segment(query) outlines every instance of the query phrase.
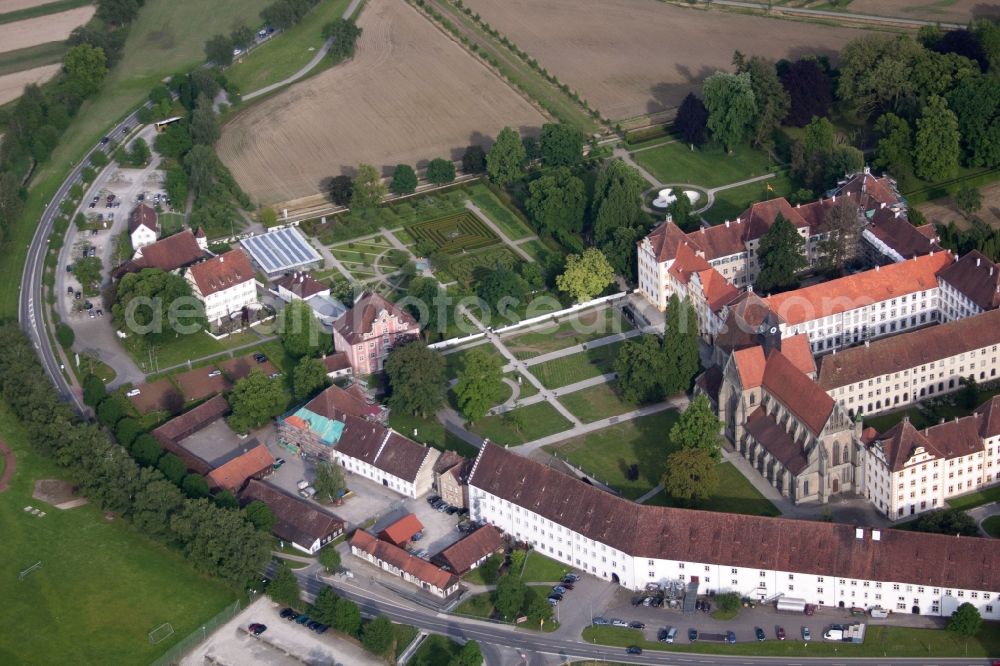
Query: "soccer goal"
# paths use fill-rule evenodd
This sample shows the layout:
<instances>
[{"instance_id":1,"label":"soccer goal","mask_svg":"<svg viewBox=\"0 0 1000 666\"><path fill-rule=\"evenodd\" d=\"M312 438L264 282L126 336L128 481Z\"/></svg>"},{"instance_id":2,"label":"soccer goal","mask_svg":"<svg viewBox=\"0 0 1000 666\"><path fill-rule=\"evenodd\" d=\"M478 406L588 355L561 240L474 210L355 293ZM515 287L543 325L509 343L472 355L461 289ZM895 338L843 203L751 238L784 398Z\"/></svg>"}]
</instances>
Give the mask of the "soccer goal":
<instances>
[{"instance_id":1,"label":"soccer goal","mask_svg":"<svg viewBox=\"0 0 1000 666\"><path fill-rule=\"evenodd\" d=\"M42 566L42 561L38 561L33 564L27 568L19 572L18 577L19 581L23 580L30 574L38 569Z\"/></svg>"},{"instance_id":2,"label":"soccer goal","mask_svg":"<svg viewBox=\"0 0 1000 666\"><path fill-rule=\"evenodd\" d=\"M168 622L162 624L149 632L149 642L154 645L171 636L174 632L171 624Z\"/></svg>"}]
</instances>

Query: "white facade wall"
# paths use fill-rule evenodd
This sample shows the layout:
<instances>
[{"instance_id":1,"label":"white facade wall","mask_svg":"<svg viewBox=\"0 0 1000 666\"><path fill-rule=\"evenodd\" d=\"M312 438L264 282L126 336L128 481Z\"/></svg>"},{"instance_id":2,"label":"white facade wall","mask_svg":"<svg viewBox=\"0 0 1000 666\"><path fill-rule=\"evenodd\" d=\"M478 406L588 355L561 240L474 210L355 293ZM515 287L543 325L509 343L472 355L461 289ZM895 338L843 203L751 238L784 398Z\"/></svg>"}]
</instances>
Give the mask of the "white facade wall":
<instances>
[{"instance_id":1,"label":"white facade wall","mask_svg":"<svg viewBox=\"0 0 1000 666\"><path fill-rule=\"evenodd\" d=\"M344 455L334 447L333 452L335 460L347 470L360 475L384 486L402 495L416 499L419 495L414 483L392 475L375 466L356 458Z\"/></svg>"},{"instance_id":2,"label":"white facade wall","mask_svg":"<svg viewBox=\"0 0 1000 666\"><path fill-rule=\"evenodd\" d=\"M669 294L667 284L667 271L672 262L658 263L648 242L644 242L638 246L638 291L661 311L665 310Z\"/></svg>"},{"instance_id":3,"label":"white facade wall","mask_svg":"<svg viewBox=\"0 0 1000 666\"><path fill-rule=\"evenodd\" d=\"M942 321L946 322L960 319L982 313L983 309L976 304L964 294L955 289L950 283L940 279L940 303L939 307Z\"/></svg>"},{"instance_id":4,"label":"white facade wall","mask_svg":"<svg viewBox=\"0 0 1000 666\"><path fill-rule=\"evenodd\" d=\"M808 573L753 569L700 562L686 562L635 557L602 543L596 542L503 499L469 485L470 519L489 522L507 534L530 544L541 553L563 563L606 580L618 580L623 587L641 590L647 583L671 580L689 581L698 576L699 591L734 592L760 600L768 600L780 595L805 599L809 603L831 607L882 607L896 612L948 616L962 603L967 601L977 606L984 619L1000 619L1000 592L984 590L961 590L909 584L893 581L873 581L820 576ZM865 529L863 538L870 541L873 533Z\"/></svg>"},{"instance_id":5,"label":"white facade wall","mask_svg":"<svg viewBox=\"0 0 1000 666\"><path fill-rule=\"evenodd\" d=\"M216 321L241 310L245 307L257 303L256 283L252 278L244 282L214 293L202 298L205 308L206 318L210 321Z\"/></svg>"},{"instance_id":6,"label":"white facade wall","mask_svg":"<svg viewBox=\"0 0 1000 666\"><path fill-rule=\"evenodd\" d=\"M915 403L931 397L952 392L961 388L960 379L971 375L980 383L996 380L1000 371L998 345L991 345L890 374L882 375L833 389L829 393L851 416L861 413L869 415Z\"/></svg>"}]
</instances>

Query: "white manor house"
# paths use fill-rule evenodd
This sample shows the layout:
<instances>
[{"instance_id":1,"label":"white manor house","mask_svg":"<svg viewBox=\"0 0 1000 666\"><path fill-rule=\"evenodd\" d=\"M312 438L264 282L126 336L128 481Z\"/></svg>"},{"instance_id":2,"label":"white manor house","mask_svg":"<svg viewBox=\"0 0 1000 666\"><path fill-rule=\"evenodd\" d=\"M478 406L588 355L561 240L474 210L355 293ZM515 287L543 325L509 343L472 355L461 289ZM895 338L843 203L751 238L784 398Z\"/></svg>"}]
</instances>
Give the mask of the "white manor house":
<instances>
[{"instance_id":1,"label":"white manor house","mask_svg":"<svg viewBox=\"0 0 1000 666\"><path fill-rule=\"evenodd\" d=\"M867 170L849 177L827 198L794 207L781 197L755 204L733 221L686 234L668 218L638 243L638 293L662 311L673 294L686 299L694 306L702 339L712 348L712 365L698 380L695 390L706 394L715 405L729 441L773 487L794 502L827 501L840 493L866 496L886 516L896 521L943 505L945 499L1000 482L1000 456L991 427L964 427L970 435L959 445L946 444L941 434L861 433L861 417L894 410L958 390L970 378L978 382L998 381L1000 333L1000 268L977 251L958 259L939 245L932 226L914 227L907 220L905 203L888 177L877 178ZM753 284L759 269L756 247L779 215L792 222L803 238L803 252L810 268L819 266L830 223L829 212L840 198L857 206L856 258L865 260L872 268L774 295L754 293ZM906 477L913 464L929 472Z\"/></svg>"}]
</instances>

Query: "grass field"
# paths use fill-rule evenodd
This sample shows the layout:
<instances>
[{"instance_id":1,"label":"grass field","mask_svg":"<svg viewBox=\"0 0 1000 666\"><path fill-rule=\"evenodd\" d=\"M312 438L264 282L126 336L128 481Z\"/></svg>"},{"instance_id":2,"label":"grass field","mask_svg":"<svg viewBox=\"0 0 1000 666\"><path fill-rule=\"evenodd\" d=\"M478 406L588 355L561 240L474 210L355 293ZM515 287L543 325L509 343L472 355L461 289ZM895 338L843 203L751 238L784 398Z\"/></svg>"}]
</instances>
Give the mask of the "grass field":
<instances>
[{"instance_id":1,"label":"grass field","mask_svg":"<svg viewBox=\"0 0 1000 666\"><path fill-rule=\"evenodd\" d=\"M180 213L165 212L160 214L158 219L161 229L161 237L166 237L182 231L186 219L184 215Z\"/></svg>"},{"instance_id":2,"label":"grass field","mask_svg":"<svg viewBox=\"0 0 1000 666\"><path fill-rule=\"evenodd\" d=\"M392 428L410 438L443 451L452 450L464 456L472 458L478 454L477 449L446 430L442 424L434 418L424 419L414 416L400 413L397 409L390 413L388 424Z\"/></svg>"},{"instance_id":3,"label":"grass field","mask_svg":"<svg viewBox=\"0 0 1000 666\"><path fill-rule=\"evenodd\" d=\"M560 581L571 569L563 564L532 550L527 555L521 575L521 580L526 583L541 582L548 582L555 583Z\"/></svg>"},{"instance_id":4,"label":"grass field","mask_svg":"<svg viewBox=\"0 0 1000 666\"><path fill-rule=\"evenodd\" d=\"M1000 654L1000 626L996 623L985 623L977 635L967 640L946 630L869 625L863 644L839 643L815 640L809 643L793 640L784 641L770 640L762 642L755 642L747 629L744 636L737 632L737 645L698 642L691 644L686 642L670 645L646 640L640 630L603 626L593 626L583 629L582 636L587 642L624 647L636 644L646 650L680 651L697 653L785 657L835 657L846 662L853 658L870 657L880 658L888 654L896 658L910 657L924 660L937 657L981 658Z\"/></svg>"},{"instance_id":5,"label":"grass field","mask_svg":"<svg viewBox=\"0 0 1000 666\"><path fill-rule=\"evenodd\" d=\"M592 310L535 328L525 333L518 333L504 339L505 346L519 359L526 359L561 349L577 345L614 334L631 330L632 326L618 315L618 311L613 308L605 308L598 310Z\"/></svg>"},{"instance_id":6,"label":"grass field","mask_svg":"<svg viewBox=\"0 0 1000 666\"><path fill-rule=\"evenodd\" d=\"M121 519L107 520L99 509L90 505L63 512L30 497L35 479L61 478L66 473L27 447L24 433L6 410L0 409L0 435L17 455L17 469L10 490L0 495L0 561L5 565L0 581L0 620L6 636L17 636L17 640L5 640L0 647L0 663L86 663L147 664L237 598L235 593L220 583L197 573L177 553L146 540ZM166 621L173 624L174 637L150 646L147 632ZM40 559L43 565L20 582L17 573ZM23 512L24 506L40 507L47 513L42 519Z\"/></svg>"},{"instance_id":7,"label":"grass field","mask_svg":"<svg viewBox=\"0 0 1000 666\"><path fill-rule=\"evenodd\" d=\"M417 664L450 664L458 655L461 649L459 645L445 637L437 634L430 634L421 644L410 659L410 663Z\"/></svg>"},{"instance_id":8,"label":"grass field","mask_svg":"<svg viewBox=\"0 0 1000 666\"><path fill-rule=\"evenodd\" d=\"M568 410L585 423L591 422L621 414L638 408L637 404L627 402L616 391L616 382L610 382L560 396L559 400Z\"/></svg>"},{"instance_id":9,"label":"grass field","mask_svg":"<svg viewBox=\"0 0 1000 666\"><path fill-rule=\"evenodd\" d=\"M111 125L126 115L146 97L151 88L167 76L190 67L204 60L203 46L208 37L219 32L228 32L242 21L255 23L262 8L270 4L270 0L217 0L213 2L198 0L147 0L130 30L121 62L109 73L99 93L84 103L49 160L35 176L20 222L8 232L7 240L0 247L0 317L16 317L20 279L27 247L43 209L73 164L79 161L88 148L96 143Z\"/></svg>"},{"instance_id":10,"label":"grass field","mask_svg":"<svg viewBox=\"0 0 1000 666\"><path fill-rule=\"evenodd\" d=\"M506 373L505 377L509 378L516 382L520 376L521 380L519 395L519 399L527 398L535 395L538 393L538 389L521 375L517 372Z\"/></svg>"},{"instance_id":11,"label":"grass field","mask_svg":"<svg viewBox=\"0 0 1000 666\"><path fill-rule=\"evenodd\" d=\"M983 521L982 526L983 530L993 538L1000 538L1000 516L995 515L987 518Z\"/></svg>"},{"instance_id":12,"label":"grass field","mask_svg":"<svg viewBox=\"0 0 1000 666\"><path fill-rule=\"evenodd\" d=\"M43 43L20 49L0 53L0 76L31 69L54 63L59 63L69 47L63 42L57 41Z\"/></svg>"},{"instance_id":13,"label":"grass field","mask_svg":"<svg viewBox=\"0 0 1000 666\"><path fill-rule=\"evenodd\" d=\"M619 349L624 342L621 341L598 347L529 367L531 371L546 388L556 388L564 386L600 375L613 372L613 364Z\"/></svg>"},{"instance_id":14,"label":"grass field","mask_svg":"<svg viewBox=\"0 0 1000 666\"><path fill-rule=\"evenodd\" d=\"M706 501L697 505L698 509L717 512L769 516L780 516L780 511L755 488L745 476L731 463L724 462L717 465L716 469L719 477L719 485L715 494ZM675 501L663 491L648 500L646 504L661 506L670 506L681 507L685 505Z\"/></svg>"},{"instance_id":15,"label":"grass field","mask_svg":"<svg viewBox=\"0 0 1000 666\"><path fill-rule=\"evenodd\" d=\"M254 332L238 333L218 341L214 339L206 333L201 332L190 335L179 336L152 347L153 366L150 365L150 353L144 343L134 337L128 339L124 346L142 370L150 373L155 367L161 371L167 368L206 357L223 353L234 348L260 339Z\"/></svg>"},{"instance_id":16,"label":"grass field","mask_svg":"<svg viewBox=\"0 0 1000 666\"><path fill-rule=\"evenodd\" d=\"M727 220L733 220L746 210L753 203L780 196L787 196L793 192L793 186L788 176L780 175L763 182L757 182L722 191L716 193L714 205L707 211L703 215L710 224L720 224ZM767 184L772 187L773 191L767 189Z\"/></svg>"},{"instance_id":17,"label":"grass field","mask_svg":"<svg viewBox=\"0 0 1000 666\"><path fill-rule=\"evenodd\" d=\"M518 240L534 234L523 219L504 204L481 182L477 182L469 188L469 198L475 204L493 221L499 226L507 237L512 240Z\"/></svg>"},{"instance_id":18,"label":"grass field","mask_svg":"<svg viewBox=\"0 0 1000 666\"><path fill-rule=\"evenodd\" d=\"M254 49L226 70L226 78L244 94L286 79L307 64L324 43L322 33L324 25L341 17L351 0L323 0L306 15L299 24L274 36L264 44Z\"/></svg>"},{"instance_id":19,"label":"grass field","mask_svg":"<svg viewBox=\"0 0 1000 666\"><path fill-rule=\"evenodd\" d=\"M503 360L503 358L498 349L492 344L487 342L479 345L444 355L443 357L446 365L446 375L449 379L456 378L459 371L464 367L465 359L470 352L474 349L485 352L490 356L494 356Z\"/></svg>"},{"instance_id":20,"label":"grass field","mask_svg":"<svg viewBox=\"0 0 1000 666\"><path fill-rule=\"evenodd\" d=\"M635 161L664 183L687 183L710 188L722 186L768 173L773 167L766 153L746 146L737 149L733 155L727 155L721 148L705 148L692 151L683 142L673 142L632 154Z\"/></svg>"},{"instance_id":21,"label":"grass field","mask_svg":"<svg viewBox=\"0 0 1000 666\"><path fill-rule=\"evenodd\" d=\"M521 418L522 424L519 428L505 422L503 416L488 416L474 423L469 430L501 446L508 445L515 446L568 429L571 424L553 407L545 402L541 402L513 410L510 414L516 414Z\"/></svg>"},{"instance_id":22,"label":"grass field","mask_svg":"<svg viewBox=\"0 0 1000 666\"><path fill-rule=\"evenodd\" d=\"M1000 486L994 486L980 491L948 499L947 504L951 507L957 509L966 510L989 503L1000 501Z\"/></svg>"}]
</instances>

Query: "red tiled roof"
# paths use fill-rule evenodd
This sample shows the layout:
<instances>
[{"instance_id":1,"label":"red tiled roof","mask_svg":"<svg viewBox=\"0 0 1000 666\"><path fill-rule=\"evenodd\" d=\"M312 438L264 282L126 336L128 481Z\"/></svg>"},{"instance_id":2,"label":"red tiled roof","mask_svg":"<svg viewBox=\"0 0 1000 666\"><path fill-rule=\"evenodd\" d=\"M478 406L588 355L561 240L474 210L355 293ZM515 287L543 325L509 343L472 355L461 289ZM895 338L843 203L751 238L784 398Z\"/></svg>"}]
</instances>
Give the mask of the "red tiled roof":
<instances>
[{"instance_id":1,"label":"red tiled roof","mask_svg":"<svg viewBox=\"0 0 1000 666\"><path fill-rule=\"evenodd\" d=\"M293 272L295 273L290 273L275 281L275 288L284 288L300 298L305 299L318 293L329 293L330 287L314 278L306 273Z\"/></svg>"},{"instance_id":2,"label":"red tiled roof","mask_svg":"<svg viewBox=\"0 0 1000 666\"><path fill-rule=\"evenodd\" d=\"M345 522L337 516L321 510L314 504L290 495L267 483L252 478L240 495L241 503L245 505L255 500L261 501L270 509L276 520L272 528L272 533L279 538L307 547L315 541L337 536L344 531Z\"/></svg>"},{"instance_id":3,"label":"red tiled roof","mask_svg":"<svg viewBox=\"0 0 1000 666\"><path fill-rule=\"evenodd\" d=\"M416 534L422 531L425 528L415 514L409 513L387 527L379 533L379 537L397 545L401 546L407 542Z\"/></svg>"},{"instance_id":4,"label":"red tiled roof","mask_svg":"<svg viewBox=\"0 0 1000 666\"><path fill-rule=\"evenodd\" d=\"M986 591L1000 590L1000 540L965 538L888 529L882 531L877 542L867 529L859 540L852 525L639 505L608 493L489 442L481 448L468 485L529 510L568 529L636 557L812 574L816 575Z\"/></svg>"},{"instance_id":5,"label":"red tiled roof","mask_svg":"<svg viewBox=\"0 0 1000 666\"><path fill-rule=\"evenodd\" d=\"M653 229L646 237L650 242L657 262L661 263L673 259L676 254L678 244L684 242L686 238L684 233L676 224L671 221L665 221Z\"/></svg>"},{"instance_id":6,"label":"red tiled roof","mask_svg":"<svg viewBox=\"0 0 1000 666\"><path fill-rule=\"evenodd\" d=\"M731 284L713 267L698 273L705 299L711 311L718 312L725 305L733 301L742 292Z\"/></svg>"},{"instance_id":7,"label":"red tiled roof","mask_svg":"<svg viewBox=\"0 0 1000 666\"><path fill-rule=\"evenodd\" d=\"M681 283L687 284L690 280L692 274L712 269L706 260L696 252L695 248L689 242L683 242L678 245L674 261L668 271L672 275Z\"/></svg>"},{"instance_id":8,"label":"red tiled roof","mask_svg":"<svg viewBox=\"0 0 1000 666\"><path fill-rule=\"evenodd\" d=\"M953 262L953 257L947 253L935 253L810 286L768 297L766 301L769 307L790 325L794 325L905 295L937 287L937 274Z\"/></svg>"},{"instance_id":9,"label":"red tiled roof","mask_svg":"<svg viewBox=\"0 0 1000 666\"><path fill-rule=\"evenodd\" d=\"M983 310L991 310L1000 306L1000 270L996 264L977 250L973 250L945 269L939 274L939 279L948 283L955 289L965 296Z\"/></svg>"},{"instance_id":10,"label":"red tiled roof","mask_svg":"<svg viewBox=\"0 0 1000 666\"><path fill-rule=\"evenodd\" d=\"M980 435L983 439L1000 435L1000 396L994 396L984 403L974 412L981 415L980 426Z\"/></svg>"},{"instance_id":11,"label":"red tiled roof","mask_svg":"<svg viewBox=\"0 0 1000 666\"><path fill-rule=\"evenodd\" d=\"M817 367L809 344L808 335L804 333L781 339L781 354L785 356L797 368L804 373L814 376L817 371Z\"/></svg>"},{"instance_id":12,"label":"red tiled roof","mask_svg":"<svg viewBox=\"0 0 1000 666\"><path fill-rule=\"evenodd\" d=\"M350 545L383 561L434 587L444 591L456 584L458 580L454 575L441 569L427 561L417 557L394 545L377 539L366 531L358 528L350 540Z\"/></svg>"},{"instance_id":13,"label":"red tiled roof","mask_svg":"<svg viewBox=\"0 0 1000 666\"><path fill-rule=\"evenodd\" d=\"M350 362L347 356L346 352L338 352L325 356L322 360L328 374L336 372L350 368Z\"/></svg>"},{"instance_id":14,"label":"red tiled roof","mask_svg":"<svg viewBox=\"0 0 1000 666\"><path fill-rule=\"evenodd\" d=\"M939 244L933 226L929 224L919 228L913 226L908 220L901 210L897 216L897 211L890 208L880 208L875 210L867 230L880 241L893 250L905 259L943 251Z\"/></svg>"},{"instance_id":15,"label":"red tiled roof","mask_svg":"<svg viewBox=\"0 0 1000 666\"><path fill-rule=\"evenodd\" d=\"M137 230L141 226L145 226L150 229L155 233L159 233L158 220L157 214L153 208L143 203L141 203L132 210L129 216L129 222L128 229L130 234Z\"/></svg>"},{"instance_id":16,"label":"red tiled roof","mask_svg":"<svg viewBox=\"0 0 1000 666\"><path fill-rule=\"evenodd\" d=\"M1000 343L1000 310L992 310L980 314L949 322L876 340L866 344L829 354L821 358L818 379L819 386L827 390L849 385L867 379L913 368L962 353Z\"/></svg>"},{"instance_id":17,"label":"red tiled roof","mask_svg":"<svg viewBox=\"0 0 1000 666\"><path fill-rule=\"evenodd\" d=\"M115 274L120 276L125 273L136 272L146 268L156 268L168 272L193 264L205 256L204 252L197 244L196 240L189 230L184 230L178 233L141 248L141 257L125 264Z\"/></svg>"},{"instance_id":18,"label":"red tiled roof","mask_svg":"<svg viewBox=\"0 0 1000 666\"><path fill-rule=\"evenodd\" d=\"M335 449L342 454L365 462L392 475L410 482L414 482L427 457L437 452L377 423L370 422L347 414L344 419L345 427Z\"/></svg>"},{"instance_id":19,"label":"red tiled roof","mask_svg":"<svg viewBox=\"0 0 1000 666\"><path fill-rule=\"evenodd\" d=\"M798 368L780 352L772 351L768 357L764 372L762 383L765 389L784 404L814 435L818 435L824 428L835 406L834 400L811 379Z\"/></svg>"},{"instance_id":20,"label":"red tiled roof","mask_svg":"<svg viewBox=\"0 0 1000 666\"><path fill-rule=\"evenodd\" d=\"M305 408L314 413L329 419L344 421L345 416L349 415L361 418L378 414L381 409L376 405L371 405L356 395L336 385L332 385L326 389L306 404Z\"/></svg>"},{"instance_id":21,"label":"red tiled roof","mask_svg":"<svg viewBox=\"0 0 1000 666\"><path fill-rule=\"evenodd\" d=\"M372 333L373 324L382 312L386 312L389 316L394 317L406 327L417 328L417 323L410 314L405 311L375 292L366 292L354 303L353 307L340 316L333 324L333 328L339 332L349 344L359 343Z\"/></svg>"},{"instance_id":22,"label":"red tiled roof","mask_svg":"<svg viewBox=\"0 0 1000 666\"><path fill-rule=\"evenodd\" d=\"M885 457L887 466L894 472L902 470L918 448L922 448L933 457L940 459L948 459L966 456L983 450L983 443L980 437L980 425L983 417L978 413L970 416L945 422L920 431L911 424L909 419L905 419L871 441L870 446L877 444L881 446Z\"/></svg>"},{"instance_id":23,"label":"red tiled roof","mask_svg":"<svg viewBox=\"0 0 1000 666\"><path fill-rule=\"evenodd\" d=\"M237 248L196 265L190 269L191 276L202 296L207 296L255 279L254 272L247 254L241 249Z\"/></svg>"},{"instance_id":24,"label":"red tiled roof","mask_svg":"<svg viewBox=\"0 0 1000 666\"><path fill-rule=\"evenodd\" d=\"M223 396L216 395L194 408L168 421L154 430L150 433L162 444L167 440L180 441L229 413L230 409L229 404Z\"/></svg>"},{"instance_id":25,"label":"red tiled roof","mask_svg":"<svg viewBox=\"0 0 1000 666\"><path fill-rule=\"evenodd\" d=\"M210 472L208 476L212 486L228 489L236 493L248 479L273 469L274 459L262 443L251 450L236 457Z\"/></svg>"},{"instance_id":26,"label":"red tiled roof","mask_svg":"<svg viewBox=\"0 0 1000 666\"><path fill-rule=\"evenodd\" d=\"M766 362L762 346L760 345L739 350L733 353L733 359L740 378L740 383L744 391L758 387L762 384Z\"/></svg>"},{"instance_id":27,"label":"red tiled roof","mask_svg":"<svg viewBox=\"0 0 1000 666\"><path fill-rule=\"evenodd\" d=\"M785 429L774 420L773 416L767 414L763 407L758 407L747 419L745 425L746 430L775 458L781 462L783 466L793 474L799 474L809 465L801 445L795 442Z\"/></svg>"},{"instance_id":28,"label":"red tiled roof","mask_svg":"<svg viewBox=\"0 0 1000 666\"><path fill-rule=\"evenodd\" d=\"M436 555L435 559L446 565L455 573L461 575L468 571L477 563L484 558L501 549L504 545L502 533L491 525L485 525L466 537L446 548Z\"/></svg>"}]
</instances>

